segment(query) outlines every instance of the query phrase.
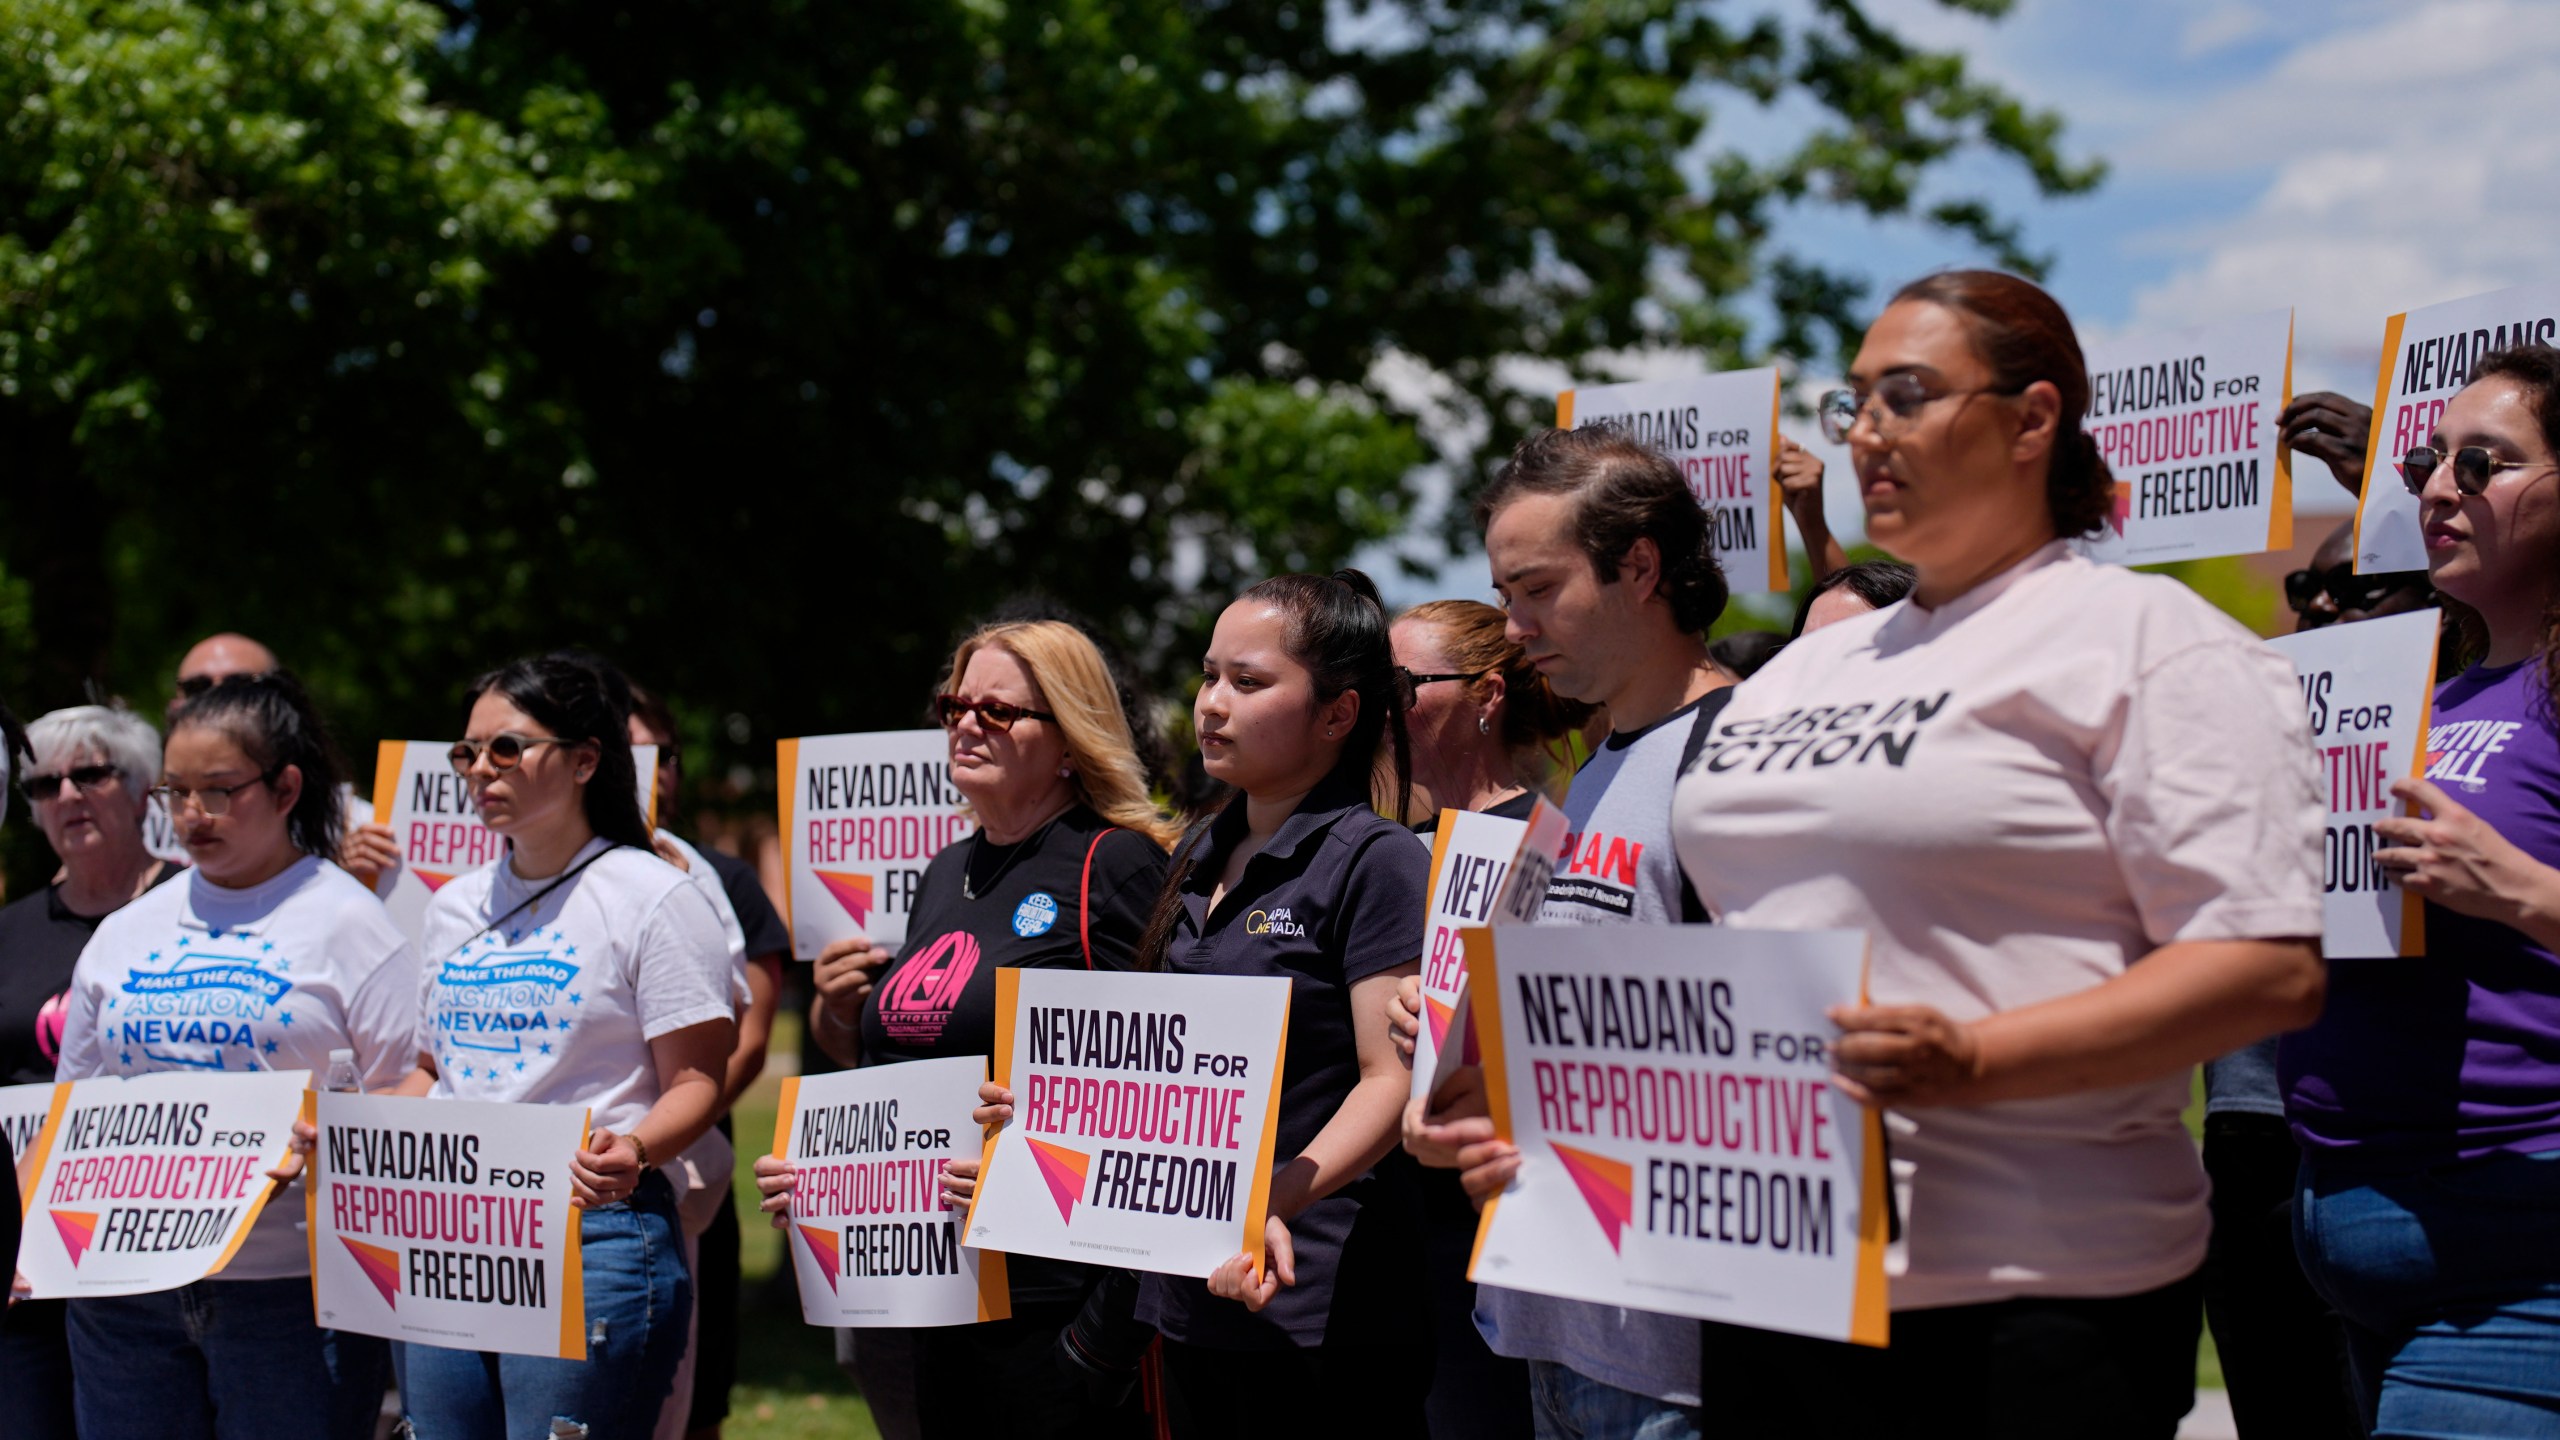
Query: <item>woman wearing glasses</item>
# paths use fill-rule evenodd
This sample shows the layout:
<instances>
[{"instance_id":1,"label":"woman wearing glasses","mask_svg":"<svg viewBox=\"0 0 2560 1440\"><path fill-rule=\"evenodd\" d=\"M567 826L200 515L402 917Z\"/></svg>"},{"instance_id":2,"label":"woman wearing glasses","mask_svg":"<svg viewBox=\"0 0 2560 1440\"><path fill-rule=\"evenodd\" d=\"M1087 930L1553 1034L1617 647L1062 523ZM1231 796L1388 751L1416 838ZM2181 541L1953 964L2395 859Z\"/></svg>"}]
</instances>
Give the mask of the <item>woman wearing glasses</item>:
<instances>
[{"instance_id":1,"label":"woman wearing glasses","mask_svg":"<svg viewBox=\"0 0 2560 1440\"><path fill-rule=\"evenodd\" d=\"M2207 1224L2206 1181L2180 1119L2195 1064L2317 1017L2321 998L2320 806L2306 721L2289 664L2180 584L2086 561L2066 541L2104 523L2116 483L2085 430L2087 370L2067 317L2042 290L2005 274L1953 271L1906 286L1866 332L1847 390L1824 400L1825 425L1849 446L1872 540L1917 570L1909 600L1810 632L1738 690L1675 794L1672 823L1683 868L1723 923L1767 929L1858 928L1870 935L1870 1003L1835 1010L1840 1088L1885 1114L1902 1228L1891 1252L1891 1346L1877 1351L1709 1324L1702 1340L1703 1383L1734 1433L1853 1434L1911 1427L1978 1436L2171 1437L2191 1402Z\"/></svg>"},{"instance_id":2,"label":"woman wearing glasses","mask_svg":"<svg viewBox=\"0 0 2560 1440\"><path fill-rule=\"evenodd\" d=\"M2413 817L2380 822L2380 862L2427 902L2425 959L2332 961L2328 1009L2318 1024L2279 1045L2279 1076L2305 1163L2296 1196L2295 1239L2309 1279L2347 1320L2352 1374L2374 1435L2541 1436L2560 1434L2560 924L2560 669L2555 669L2555 600L2560 592L2560 351L2534 345L2485 356L2446 408L2428 444L2403 458L2402 477L2418 498L2430 575L2470 645L2469 666L2436 689L2426 779L2394 784Z\"/></svg>"},{"instance_id":3,"label":"woman wearing glasses","mask_svg":"<svg viewBox=\"0 0 2560 1440\"><path fill-rule=\"evenodd\" d=\"M58 1075L64 1081L155 1072L328 1071L332 1050L351 1049L367 1089L390 1089L407 1071L417 1032L416 968L409 946L376 897L329 861L340 841L339 766L317 712L287 675L229 678L183 704L171 725L159 786L194 868L106 916L80 957L67 1002ZM384 1342L315 1327L300 1204L271 1203L220 1275L171 1292L69 1301L69 1334L79 1434L92 1440L126 1437L308 1437L350 1440L371 1434L385 1384ZM262 974L258 988L242 987L244 967Z\"/></svg>"}]
</instances>

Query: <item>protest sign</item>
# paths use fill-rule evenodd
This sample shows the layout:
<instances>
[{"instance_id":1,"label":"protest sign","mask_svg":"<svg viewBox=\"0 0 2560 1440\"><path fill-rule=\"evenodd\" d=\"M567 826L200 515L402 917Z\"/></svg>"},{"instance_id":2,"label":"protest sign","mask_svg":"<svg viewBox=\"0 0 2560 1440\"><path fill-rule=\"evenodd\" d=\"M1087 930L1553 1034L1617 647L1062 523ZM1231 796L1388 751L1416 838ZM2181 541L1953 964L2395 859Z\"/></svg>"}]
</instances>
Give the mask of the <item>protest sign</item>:
<instances>
[{"instance_id":1,"label":"protest sign","mask_svg":"<svg viewBox=\"0 0 2560 1440\"><path fill-rule=\"evenodd\" d=\"M451 741L385 741L379 743L373 795L374 821L391 829L402 856L383 899L394 920L414 942L422 932L426 907L434 892L458 875L471 872L504 854L504 839L482 823L471 800L468 783L450 764ZM632 746L641 814L655 822L656 745Z\"/></svg>"},{"instance_id":2,"label":"protest sign","mask_svg":"<svg viewBox=\"0 0 2560 1440\"><path fill-rule=\"evenodd\" d=\"M1786 592L1790 587L1781 512L1782 493L1773 476L1778 453L1779 371L1770 367L1687 378L1580 387L1558 394L1557 428L1614 427L1667 454L1678 466L1707 515L1714 548L1732 593Z\"/></svg>"},{"instance_id":3,"label":"protest sign","mask_svg":"<svg viewBox=\"0 0 2560 1440\"><path fill-rule=\"evenodd\" d=\"M2523 343L2552 344L2560 332L2560 285L2536 284L2465 298L2391 316L2386 323L2380 374L2369 431L2364 482L2357 514L2355 568L2360 575L2426 569L2418 499L2406 489L2397 466L2407 450L2427 445L2448 401L2469 381L2473 366L2486 354Z\"/></svg>"},{"instance_id":4,"label":"protest sign","mask_svg":"<svg viewBox=\"0 0 2560 1440\"><path fill-rule=\"evenodd\" d=\"M315 1161L305 1187L315 1310L323 1327L430 1345L573 1360L587 1358L579 1212L572 1207L569 1162L587 1138L587 1111L582 1108L323 1092L304 1111L319 1129Z\"/></svg>"},{"instance_id":5,"label":"protest sign","mask_svg":"<svg viewBox=\"0 0 2560 1440\"><path fill-rule=\"evenodd\" d=\"M813 961L828 943L862 934L892 952L902 944L917 890L933 855L975 829L949 773L947 736L940 729L805 737L778 742L780 828L787 866L785 919L792 933L795 958Z\"/></svg>"},{"instance_id":6,"label":"protest sign","mask_svg":"<svg viewBox=\"0 0 2560 1440\"><path fill-rule=\"evenodd\" d=\"M5 1136L11 1155L22 1158L31 1155L58 1087L52 1084L37 1083L0 1087L0 1136Z\"/></svg>"},{"instance_id":7,"label":"protest sign","mask_svg":"<svg viewBox=\"0 0 2560 1440\"><path fill-rule=\"evenodd\" d=\"M1537 919L1554 872L1557 854L1570 833L1570 821L1563 811L1540 796L1526 821L1514 821L1472 812L1444 811L1434 851L1431 891L1426 907L1426 946L1422 975L1423 1027L1417 1038L1410 1099L1437 1094L1461 1066L1480 1063L1468 991L1462 931L1499 920L1530 924Z\"/></svg>"},{"instance_id":8,"label":"protest sign","mask_svg":"<svg viewBox=\"0 0 2560 1440\"><path fill-rule=\"evenodd\" d=\"M1283 977L1003 969L997 970L996 1082L1015 1094L1014 1118L989 1138L967 1227L968 1243L987 1249L1202 1277L1239 1252L1261 1254L1292 985Z\"/></svg>"},{"instance_id":9,"label":"protest sign","mask_svg":"<svg viewBox=\"0 0 2560 1440\"><path fill-rule=\"evenodd\" d=\"M2282 310L2093 344L2086 355L2092 393L2083 425L2115 477L2116 501L2107 525L2079 545L2093 559L2110 563L2145 564L2288 549L2293 543L2290 457L2279 441L2279 416L2290 399L2292 313Z\"/></svg>"},{"instance_id":10,"label":"protest sign","mask_svg":"<svg viewBox=\"0 0 2560 1440\"><path fill-rule=\"evenodd\" d=\"M944 1326L1010 1318L1010 1298L1004 1254L961 1245L960 1218L941 1199L940 1174L946 1161L980 1159L985 1138L970 1118L989 1064L981 1057L949 1057L784 1079L772 1153L797 1171L786 1235L807 1323L858 1328Z\"/></svg>"},{"instance_id":11,"label":"protest sign","mask_svg":"<svg viewBox=\"0 0 2560 1440\"><path fill-rule=\"evenodd\" d=\"M1831 1007L1859 1000L1866 939L1857 931L1774 932L1703 926L1499 926L1467 933L1475 1006L1482 1028L1488 1106L1497 1132L1521 1149L1519 1174L1483 1211L1469 1277L1507 1288L1870 1345L1885 1344L1886 1168L1877 1120L1830 1085Z\"/></svg>"},{"instance_id":12,"label":"protest sign","mask_svg":"<svg viewBox=\"0 0 2560 1440\"><path fill-rule=\"evenodd\" d=\"M2428 610L2298 632L2269 642L2294 663L2309 721L2328 813L2324 845L2324 953L2333 959L2423 955L2423 901L2405 892L2373 856L2388 844L2374 833L2373 822L2407 813L2388 788L2397 779L2420 775L2436 751L2458 797L2460 768L2478 754L2455 743L2458 737L2428 738L2441 613Z\"/></svg>"},{"instance_id":13,"label":"protest sign","mask_svg":"<svg viewBox=\"0 0 2560 1440\"><path fill-rule=\"evenodd\" d=\"M58 1086L31 1152L32 1181L21 1198L26 1222L16 1263L38 1299L139 1294L178 1288L220 1272L249 1233L274 1190L267 1173L284 1161L310 1073L296 1070L226 1074L163 1072L128 1078L96 1078Z\"/></svg>"}]
</instances>

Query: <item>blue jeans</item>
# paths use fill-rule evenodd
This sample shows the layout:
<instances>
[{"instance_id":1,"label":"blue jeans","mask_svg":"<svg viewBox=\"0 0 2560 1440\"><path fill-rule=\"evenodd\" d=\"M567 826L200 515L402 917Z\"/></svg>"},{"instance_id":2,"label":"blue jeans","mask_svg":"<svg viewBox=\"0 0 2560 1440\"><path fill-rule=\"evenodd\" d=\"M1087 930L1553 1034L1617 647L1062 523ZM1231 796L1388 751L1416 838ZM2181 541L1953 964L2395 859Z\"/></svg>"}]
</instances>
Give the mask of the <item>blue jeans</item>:
<instances>
[{"instance_id":1,"label":"blue jeans","mask_svg":"<svg viewBox=\"0 0 2560 1440\"><path fill-rule=\"evenodd\" d=\"M1699 1440L1700 1411L1611 1386L1555 1362L1528 1361L1534 1431L1537 1440Z\"/></svg>"},{"instance_id":2,"label":"blue jeans","mask_svg":"<svg viewBox=\"0 0 2560 1440\"><path fill-rule=\"evenodd\" d=\"M580 1234L588 1356L580 1361L458 1350L405 1342L397 1347L404 1406L413 1440L548 1440L556 1434L616 1439L649 1436L684 1351L692 1293L672 1190L661 1174L652 1170L630 1200L583 1212Z\"/></svg>"},{"instance_id":3,"label":"blue jeans","mask_svg":"<svg viewBox=\"0 0 2560 1440\"><path fill-rule=\"evenodd\" d=\"M2307 1160L2299 1180L2294 1237L2306 1276L2347 1322L2350 1365L2364 1417L2374 1437L2519 1440L2560 1436L2560 1159L2503 1155L2392 1177L2344 1175Z\"/></svg>"},{"instance_id":4,"label":"blue jeans","mask_svg":"<svg viewBox=\"0 0 2560 1440\"><path fill-rule=\"evenodd\" d=\"M387 1344L372 1337L322 1330L315 1322L308 1277L261 1280L209 1280L154 1294L70 1300L68 1330L78 1431L84 1440L369 1440L379 1414L387 1370Z\"/></svg>"}]
</instances>

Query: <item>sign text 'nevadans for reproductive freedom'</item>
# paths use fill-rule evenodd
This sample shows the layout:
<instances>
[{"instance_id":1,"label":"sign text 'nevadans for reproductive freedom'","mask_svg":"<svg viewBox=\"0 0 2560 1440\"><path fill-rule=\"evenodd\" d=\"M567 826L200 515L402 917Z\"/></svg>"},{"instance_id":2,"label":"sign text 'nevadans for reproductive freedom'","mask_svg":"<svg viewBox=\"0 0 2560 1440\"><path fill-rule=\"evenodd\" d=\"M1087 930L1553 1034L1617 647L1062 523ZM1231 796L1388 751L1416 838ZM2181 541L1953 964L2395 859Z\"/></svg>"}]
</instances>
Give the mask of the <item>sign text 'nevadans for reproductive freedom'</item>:
<instances>
[{"instance_id":1,"label":"sign text 'nevadans for reproductive freedom'","mask_svg":"<svg viewBox=\"0 0 2560 1440\"><path fill-rule=\"evenodd\" d=\"M947 737L940 729L806 737L778 744L780 827L787 865L786 912L797 958L813 960L827 944L860 934L893 951L901 944L925 868L939 850L973 830L950 774Z\"/></svg>"},{"instance_id":2,"label":"sign text 'nevadans for reproductive freedom'","mask_svg":"<svg viewBox=\"0 0 2560 1440\"><path fill-rule=\"evenodd\" d=\"M2134 336L2093 345L2086 355L2092 391L2084 425L2116 479L2115 503L2106 525L2080 544L2093 559L2115 563L2146 564L2287 549L2292 543L2291 471L2288 454L2279 441L2279 416L2290 399L2292 312L2281 310L2189 328Z\"/></svg>"},{"instance_id":3,"label":"sign text 'nevadans for reproductive freedom'","mask_svg":"<svg viewBox=\"0 0 2560 1440\"><path fill-rule=\"evenodd\" d=\"M1501 926L1468 934L1490 1109L1497 1132L1521 1149L1521 1171L1483 1212L1470 1277L1482 1283L1588 1301L1879 1346L1886 1340L1884 1157L1876 1120L1830 1084L1831 1006L1857 1002L1864 963L1864 935L1853 931L1776 932L1702 926Z\"/></svg>"},{"instance_id":4,"label":"sign text 'nevadans for reproductive freedom'","mask_svg":"<svg viewBox=\"0 0 2560 1440\"><path fill-rule=\"evenodd\" d=\"M1564 429L1615 428L1671 457L1708 516L1713 546L1733 593L1784 592L1790 587L1780 513L1781 493L1773 474L1778 452L1779 372L1773 367L1688 378L1581 387L1559 393L1557 426Z\"/></svg>"},{"instance_id":5,"label":"sign text 'nevadans for reproductive freedom'","mask_svg":"<svg viewBox=\"0 0 2560 1440\"><path fill-rule=\"evenodd\" d=\"M961 1244L961 1215L942 1200L940 1178L945 1162L981 1158L983 1131L970 1118L989 1064L981 1058L951 1056L785 1080L772 1152L796 1170L786 1242L793 1260L805 1320L812 1325L851 1327L928 1327L1010 1318L1010 1303L1004 1255Z\"/></svg>"},{"instance_id":6,"label":"sign text 'nevadans for reproductive freedom'","mask_svg":"<svg viewBox=\"0 0 2560 1440\"><path fill-rule=\"evenodd\" d=\"M2470 381L2474 366L2486 355L2521 344L2551 344L2560 338L2560 284L2536 284L2447 302L2391 316L2386 323L2380 374L2369 431L2367 460L2357 519L2355 569L2360 574L2422 570L2427 566L2416 497L2407 490L2397 467L2408 450L2429 445L2448 401Z\"/></svg>"},{"instance_id":7,"label":"sign text 'nevadans for reproductive freedom'","mask_svg":"<svg viewBox=\"0 0 2560 1440\"><path fill-rule=\"evenodd\" d=\"M456 876L476 870L503 855L506 841L483 824L474 806L467 781L451 767L452 742L380 741L373 797L375 822L391 828L401 859L382 896L396 923L413 941L422 933L426 907L434 892ZM656 745L634 745L637 797L643 816L655 820Z\"/></svg>"},{"instance_id":8,"label":"sign text 'nevadans for reproductive freedom'","mask_svg":"<svg viewBox=\"0 0 2560 1440\"><path fill-rule=\"evenodd\" d=\"M2450 780L2478 753L2460 748L2470 734L2429 739L2430 715L2441 614L2433 609L2298 632L2269 642L2294 664L2309 722L2327 811L2323 856L2324 921L2323 952L2331 958L2378 958L2424 954L2423 907L2373 857L2388 844L2374 832L2374 823L2406 812L2390 793L2392 782L2427 770L2430 751L2438 752L2434 767Z\"/></svg>"},{"instance_id":9,"label":"sign text 'nevadans for reproductive freedom'","mask_svg":"<svg viewBox=\"0 0 2560 1440\"><path fill-rule=\"evenodd\" d=\"M1527 820L1516 821L1480 813L1444 810L1435 840L1431 884L1426 904L1424 962L1421 977L1422 1021L1412 1070L1410 1098L1422 1099L1441 1091L1461 1066L1480 1063L1469 996L1463 931L1497 922L1533 923L1541 912L1559 852L1570 837L1570 821L1563 811L1540 796Z\"/></svg>"},{"instance_id":10,"label":"sign text 'nevadans for reproductive freedom'","mask_svg":"<svg viewBox=\"0 0 2560 1440\"><path fill-rule=\"evenodd\" d=\"M124 1079L90 1079L59 1086L30 1155L35 1178L22 1197L26 1221L16 1264L38 1298L128 1295L178 1288L219 1272L248 1234L273 1191L268 1172L282 1163L310 1076L308 1070L230 1074L158 1073Z\"/></svg>"},{"instance_id":11,"label":"sign text 'nevadans for reproductive freedom'","mask_svg":"<svg viewBox=\"0 0 2560 1440\"><path fill-rule=\"evenodd\" d=\"M968 1243L986 1248L1202 1278L1239 1252L1261 1255L1291 988L1286 978L1005 969L998 970L996 1081L1014 1094L1014 1118L990 1138L968 1225Z\"/></svg>"},{"instance_id":12,"label":"sign text 'nevadans for reproductive freedom'","mask_svg":"<svg viewBox=\"0 0 2560 1440\"><path fill-rule=\"evenodd\" d=\"M571 1205L570 1159L587 1138L584 1108L334 1093L316 1094L317 1156L306 1199L315 1301L322 1326L422 1344L552 1358L585 1359L586 1345L578 1213Z\"/></svg>"}]
</instances>

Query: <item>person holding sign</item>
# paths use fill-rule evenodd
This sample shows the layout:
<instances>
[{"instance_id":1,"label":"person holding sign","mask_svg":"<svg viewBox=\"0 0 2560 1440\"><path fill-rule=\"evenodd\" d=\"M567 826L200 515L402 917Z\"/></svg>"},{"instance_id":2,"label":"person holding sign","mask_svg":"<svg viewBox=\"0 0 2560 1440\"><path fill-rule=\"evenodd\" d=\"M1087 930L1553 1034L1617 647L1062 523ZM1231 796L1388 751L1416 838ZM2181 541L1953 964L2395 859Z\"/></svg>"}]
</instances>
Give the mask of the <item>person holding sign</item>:
<instances>
[{"instance_id":1,"label":"person holding sign","mask_svg":"<svg viewBox=\"0 0 2560 1440\"><path fill-rule=\"evenodd\" d=\"M2479 358L2421 446L2401 457L2401 477L2419 501L2428 572L2463 634L2477 639L2471 665L2435 690L2426 778L2393 783L2411 816L2375 822L2385 847L2374 858L2425 903L2425 959L2332 959L2329 1008L2318 1024L2281 1042L2277 1070L2305 1163L2295 1194L2295 1241L2312 1284L2344 1315L2357 1394L2372 1433L2471 1436L2553 1435L2560 1403L2560 925L2560 727L2560 657L2553 645L2560 570L2560 350L2533 344Z\"/></svg>"},{"instance_id":2,"label":"person holding sign","mask_svg":"<svg viewBox=\"0 0 2560 1440\"><path fill-rule=\"evenodd\" d=\"M1390 633L1396 662L1406 675L1414 786L1426 821L1417 829L1433 829L1440 809L1476 811L1512 819L1526 819L1550 767L1547 748L1578 732L1591 717L1594 707L1558 696L1506 632L1503 611L1478 601L1445 598L1416 605L1397 618Z\"/></svg>"},{"instance_id":3,"label":"person holding sign","mask_svg":"<svg viewBox=\"0 0 2560 1440\"><path fill-rule=\"evenodd\" d=\"M1982 271L1942 273L1903 288L1866 334L1845 390L1824 398L1825 424L1849 444L1872 539L1918 571L1910 600L1809 633L1735 694L1673 802L1680 861L1704 901L1732 927L1869 932L1871 1003L1834 1011L1836 1084L1886 1114L1903 1230L1891 1253L1891 1343L1881 1351L1709 1324L1700 1357L1720 1421L1741 1434L1881 1432L1913 1425L1965 1435L2170 1437L2191 1402L2208 1187L2180 1118L2195 1064L2319 1015L2322 807L2302 705L2289 663L2180 584L2090 562L2066 543L2103 522L2116 486L2084 430L2088 372L2061 306L2025 280Z\"/></svg>"},{"instance_id":4,"label":"person holding sign","mask_svg":"<svg viewBox=\"0 0 2560 1440\"><path fill-rule=\"evenodd\" d=\"M1130 970L1167 865L1165 848L1177 829L1153 807L1130 719L1098 647L1076 626L1048 619L982 627L958 646L934 708L948 735L950 772L979 828L932 858L916 895L906 942L896 957L860 938L832 943L818 960L815 1038L840 1063L862 1066L993 1054L1000 968ZM1130 1392L1138 1357L1128 1321L1135 1285L1125 1271L1016 1254L1006 1258L1012 1318L970 1326L866 1329L855 1336L855 1369L882 1412L905 1411L919 1435L1087 1436L1129 1433L1140 1419ZM754 1166L779 1228L798 1175L770 1154ZM964 1200L973 1187L977 1160L950 1165L950 1194Z\"/></svg>"},{"instance_id":5,"label":"person holding sign","mask_svg":"<svg viewBox=\"0 0 2560 1440\"><path fill-rule=\"evenodd\" d=\"M638 808L626 681L593 656L564 652L513 662L473 682L464 737L451 754L483 822L508 842L504 856L441 887L428 907L421 943L424 1026L402 1094L586 1108L591 1132L586 1147L560 1159L574 1179L588 1336L585 1362L402 1344L401 1395L420 1436L526 1434L563 1420L599 1437L648 1435L681 1358L692 1291L672 1186L655 1165L686 1150L715 1120L734 1039L733 972L722 924L698 885L652 852L652 832Z\"/></svg>"},{"instance_id":6,"label":"person holding sign","mask_svg":"<svg viewBox=\"0 0 2560 1440\"><path fill-rule=\"evenodd\" d=\"M405 1075L418 1026L415 958L377 899L332 862L342 835L338 763L320 717L297 683L282 672L230 677L203 689L179 707L167 741L161 789L193 869L107 916L83 951L68 995L58 1079L167 1073L326 1072L331 1050L352 1049L364 1084L386 1089ZM314 1319L301 1205L270 1202L218 1276L168 1292L70 1300L69 1335L79 1432L96 1436L315 1437L343 1440L370 1434L386 1381L387 1351L379 1339L319 1329Z\"/></svg>"}]
</instances>

